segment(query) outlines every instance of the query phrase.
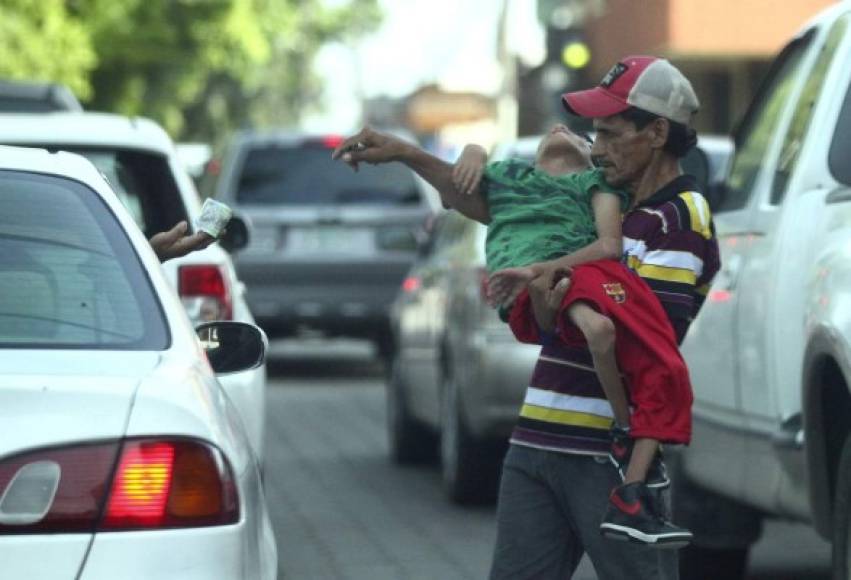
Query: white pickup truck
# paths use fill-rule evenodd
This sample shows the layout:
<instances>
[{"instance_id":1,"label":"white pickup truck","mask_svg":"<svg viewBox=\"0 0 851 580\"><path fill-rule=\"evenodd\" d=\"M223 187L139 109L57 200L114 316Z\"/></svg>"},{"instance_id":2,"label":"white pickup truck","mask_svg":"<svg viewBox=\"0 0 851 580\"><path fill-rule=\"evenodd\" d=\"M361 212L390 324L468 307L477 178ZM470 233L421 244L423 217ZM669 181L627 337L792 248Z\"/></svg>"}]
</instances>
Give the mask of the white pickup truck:
<instances>
[{"instance_id":1,"label":"white pickup truck","mask_svg":"<svg viewBox=\"0 0 851 580\"><path fill-rule=\"evenodd\" d=\"M710 578L735 578L733 561L743 562L749 545L758 538L762 517L791 518L810 522L820 534L833 542L834 580L851 578L851 287L851 1L833 5L806 25L778 55L735 135L736 149L723 192L708 192L715 202L714 217L722 255L722 268L683 345L695 392L693 441L677 458L680 483L674 490L674 508L680 523L694 527L695 547L683 553L686 559L702 555ZM684 574L684 580L699 576Z\"/></svg>"}]
</instances>

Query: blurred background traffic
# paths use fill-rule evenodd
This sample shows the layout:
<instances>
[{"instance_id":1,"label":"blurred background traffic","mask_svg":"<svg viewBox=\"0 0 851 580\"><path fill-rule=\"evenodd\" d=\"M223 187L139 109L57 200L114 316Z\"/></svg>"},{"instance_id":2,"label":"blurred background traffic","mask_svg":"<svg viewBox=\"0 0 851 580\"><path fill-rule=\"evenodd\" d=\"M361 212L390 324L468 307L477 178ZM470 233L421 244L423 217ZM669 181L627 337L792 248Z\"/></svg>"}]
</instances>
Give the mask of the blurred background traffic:
<instances>
[{"instance_id":1,"label":"blurred background traffic","mask_svg":"<svg viewBox=\"0 0 851 580\"><path fill-rule=\"evenodd\" d=\"M482 578L492 542L492 512L475 511L494 499L502 455L538 351L517 343L485 302L484 228L443 210L434 191L404 166L362 167L358 175L329 157L342 138L366 124L393 132L452 162L467 142L483 144L496 157L533 157L539 136L557 121L585 131L592 128L563 114L560 94L594 85L622 55L651 54L668 57L691 81L701 101L698 147L682 164L697 176L711 202L725 178L735 148L732 136L778 52L805 23L834 0L429 0L0 0L0 143L70 150L85 155L104 175L147 237L197 213L204 197L213 197L233 207L236 216L227 238L210 249L163 266L193 322L228 319L257 322L274 341L268 367L224 379L264 467L282 574L297 577L406 577ZM810 531L793 528L770 529L752 560L755 578L787 578L822 578L829 548ZM396 521L404 508L431 518L427 556L412 563L404 558L418 540L408 525ZM442 504L446 498L471 510L459 515ZM372 489L380 489L388 505L373 506ZM370 519L370 512L382 512L387 530ZM314 414L328 427L317 436ZM578 574L594 578L586 561ZM312 497L312 512L297 500ZM340 563L355 558L354 571ZM415 501L398 489L419 493Z\"/></svg>"}]
</instances>

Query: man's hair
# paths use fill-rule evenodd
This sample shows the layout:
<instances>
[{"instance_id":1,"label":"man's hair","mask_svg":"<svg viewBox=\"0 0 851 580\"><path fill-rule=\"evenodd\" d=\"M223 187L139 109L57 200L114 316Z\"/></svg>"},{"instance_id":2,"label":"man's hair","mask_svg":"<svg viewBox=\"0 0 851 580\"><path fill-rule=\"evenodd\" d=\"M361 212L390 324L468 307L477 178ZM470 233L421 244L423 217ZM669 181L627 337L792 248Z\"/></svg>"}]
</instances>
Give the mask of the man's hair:
<instances>
[{"instance_id":1,"label":"man's hair","mask_svg":"<svg viewBox=\"0 0 851 580\"><path fill-rule=\"evenodd\" d=\"M683 124L666 119L669 124L669 131L663 150L673 155L678 158L684 157L692 147L696 146L697 140L697 134L695 130ZM634 107L630 107L619 114L623 119L634 124L637 129L642 129L658 118L664 118L659 115Z\"/></svg>"}]
</instances>

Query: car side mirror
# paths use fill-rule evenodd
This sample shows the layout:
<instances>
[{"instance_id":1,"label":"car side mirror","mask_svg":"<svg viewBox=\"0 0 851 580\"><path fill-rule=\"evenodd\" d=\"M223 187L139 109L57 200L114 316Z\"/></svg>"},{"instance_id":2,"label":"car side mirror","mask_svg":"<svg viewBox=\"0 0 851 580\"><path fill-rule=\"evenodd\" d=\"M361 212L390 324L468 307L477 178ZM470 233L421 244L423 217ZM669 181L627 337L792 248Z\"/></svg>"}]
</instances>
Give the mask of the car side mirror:
<instances>
[{"instance_id":1,"label":"car side mirror","mask_svg":"<svg viewBox=\"0 0 851 580\"><path fill-rule=\"evenodd\" d=\"M257 326L245 323L229 321L214 321L198 325L195 330L212 368L216 374L224 374L244 371L256 368L264 362L268 344L268 340L264 332Z\"/></svg>"},{"instance_id":2,"label":"car side mirror","mask_svg":"<svg viewBox=\"0 0 851 580\"><path fill-rule=\"evenodd\" d=\"M235 214L228 223L225 230L218 239L218 243L229 253L233 253L246 247L249 241L249 228L245 219Z\"/></svg>"}]
</instances>

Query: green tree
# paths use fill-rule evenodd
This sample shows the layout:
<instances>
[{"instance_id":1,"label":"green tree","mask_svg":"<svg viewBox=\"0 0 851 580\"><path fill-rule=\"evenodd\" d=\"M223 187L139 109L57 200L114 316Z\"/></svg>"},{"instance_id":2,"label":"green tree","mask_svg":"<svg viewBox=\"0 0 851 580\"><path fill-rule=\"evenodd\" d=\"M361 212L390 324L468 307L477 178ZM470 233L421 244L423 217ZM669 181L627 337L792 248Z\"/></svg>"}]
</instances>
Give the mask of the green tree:
<instances>
[{"instance_id":1,"label":"green tree","mask_svg":"<svg viewBox=\"0 0 851 580\"><path fill-rule=\"evenodd\" d=\"M94 90L90 108L153 117L177 138L217 141L234 128L248 124L292 122L317 91L316 80L310 73L312 61L322 44L334 40L347 40L380 22L376 0L353 0L330 8L321 0L68 0L75 15L88 26L99 60L91 78Z\"/></svg>"},{"instance_id":2,"label":"green tree","mask_svg":"<svg viewBox=\"0 0 851 580\"><path fill-rule=\"evenodd\" d=\"M96 55L89 35L83 24L70 15L63 0L4 0L0 6L0 77L17 80L38 80L65 83L81 98L85 99L91 95L90 73L96 64Z\"/></svg>"},{"instance_id":3,"label":"green tree","mask_svg":"<svg viewBox=\"0 0 851 580\"><path fill-rule=\"evenodd\" d=\"M353 0L330 8L322 0L255 0L254 4L270 54L261 63L240 75L229 69L213 74L201 94L186 111L190 138L215 141L217 136L239 127L291 126L303 112L316 106L321 89L319 81L311 71L314 58L321 47L328 42L350 42L380 25L381 14L376 0Z\"/></svg>"}]
</instances>

